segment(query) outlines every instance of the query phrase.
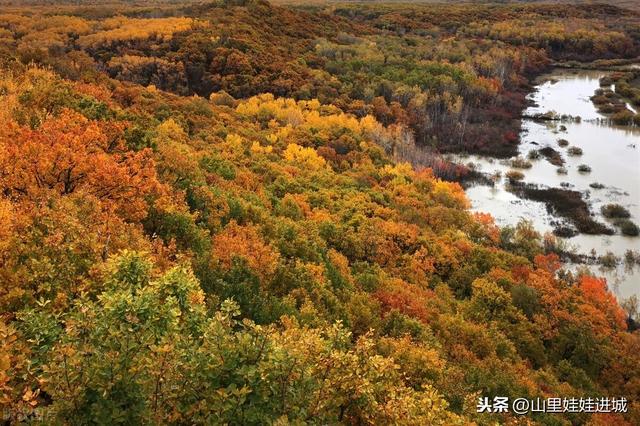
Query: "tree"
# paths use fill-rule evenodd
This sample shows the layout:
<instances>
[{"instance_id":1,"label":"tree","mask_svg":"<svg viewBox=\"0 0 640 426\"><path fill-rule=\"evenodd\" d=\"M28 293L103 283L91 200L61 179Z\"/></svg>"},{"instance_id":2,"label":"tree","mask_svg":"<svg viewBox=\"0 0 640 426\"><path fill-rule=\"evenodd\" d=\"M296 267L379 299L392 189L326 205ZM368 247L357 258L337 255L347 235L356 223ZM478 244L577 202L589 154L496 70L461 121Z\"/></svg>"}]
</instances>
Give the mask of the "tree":
<instances>
[{"instance_id":1,"label":"tree","mask_svg":"<svg viewBox=\"0 0 640 426\"><path fill-rule=\"evenodd\" d=\"M77 113L67 110L59 116L47 119L39 128L33 130L6 123L10 126L0 141L0 191L13 200L36 203L51 194L64 196L76 193L82 193L100 200L106 214L113 214L130 221L141 220L147 213L147 196L158 197L162 194L162 188L156 179L154 164L150 151L126 152L122 137L123 126L119 123L105 123L90 121Z\"/></svg>"}]
</instances>

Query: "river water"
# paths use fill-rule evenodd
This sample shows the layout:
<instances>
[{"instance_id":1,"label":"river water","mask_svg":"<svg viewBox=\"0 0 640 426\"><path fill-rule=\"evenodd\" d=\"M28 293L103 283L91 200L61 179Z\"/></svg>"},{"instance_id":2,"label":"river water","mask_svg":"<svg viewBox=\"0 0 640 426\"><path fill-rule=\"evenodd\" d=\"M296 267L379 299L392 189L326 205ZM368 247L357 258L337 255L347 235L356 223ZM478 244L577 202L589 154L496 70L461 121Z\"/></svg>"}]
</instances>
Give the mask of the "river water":
<instances>
[{"instance_id":1,"label":"river water","mask_svg":"<svg viewBox=\"0 0 640 426\"><path fill-rule=\"evenodd\" d=\"M535 104L525 111L525 116L554 111L560 115L580 116L581 122L536 121L523 118L519 156L527 158L529 151L550 146L560 153L565 161L566 174L557 174L558 166L552 165L543 156L536 160L529 160L533 166L528 169L517 169L525 175L524 182L550 187L563 187L582 192L596 220L614 227L600 213L600 207L605 204L616 203L625 206L631 213L631 220L640 224L640 128L610 125L597 111L590 98L599 87L599 79L607 72L593 71L558 70L541 78L529 98ZM497 179L495 187L479 185L468 188L466 192L472 204L472 210L491 213L499 225L514 225L522 219L530 220L541 233L552 231L552 222L559 219L549 214L544 203L521 199L506 190L506 178ZM629 249L640 250L640 237L623 236L617 228L613 236L579 234L563 241L578 253L589 254L594 250L599 256L610 252L621 257ZM622 299L634 294L640 296L640 272L627 270L622 263L619 267L606 269L598 266L589 266L596 274L607 278L610 288ZM491 174L498 172L503 176L508 170L513 170L508 161L476 156L467 156L456 161L472 162L479 171ZM567 151L568 147L559 146L558 139L569 140L569 146L581 147L583 154L579 156L570 156ZM582 173L578 171L579 164L586 164L591 167L591 173ZM600 190L589 187L591 183L599 183L606 186Z\"/></svg>"}]
</instances>

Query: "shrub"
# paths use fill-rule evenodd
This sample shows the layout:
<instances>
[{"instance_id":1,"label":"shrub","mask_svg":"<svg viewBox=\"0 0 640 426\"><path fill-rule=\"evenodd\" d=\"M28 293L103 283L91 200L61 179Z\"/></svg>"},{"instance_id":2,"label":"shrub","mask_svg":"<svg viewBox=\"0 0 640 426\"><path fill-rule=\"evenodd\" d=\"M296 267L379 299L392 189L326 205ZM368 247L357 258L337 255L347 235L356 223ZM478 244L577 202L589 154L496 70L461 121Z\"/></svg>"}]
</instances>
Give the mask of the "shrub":
<instances>
[{"instance_id":1,"label":"shrub","mask_svg":"<svg viewBox=\"0 0 640 426\"><path fill-rule=\"evenodd\" d=\"M557 173L562 175L566 175L568 172L566 168L564 167L558 167L556 170Z\"/></svg>"},{"instance_id":2,"label":"shrub","mask_svg":"<svg viewBox=\"0 0 640 426\"><path fill-rule=\"evenodd\" d=\"M236 101L231 95L224 91L215 92L210 95L210 100L212 104L222 106L235 107Z\"/></svg>"},{"instance_id":3,"label":"shrub","mask_svg":"<svg viewBox=\"0 0 640 426\"><path fill-rule=\"evenodd\" d=\"M521 157L517 157L511 161L511 167L516 168L523 169L527 169L532 167L532 163L528 161Z\"/></svg>"},{"instance_id":4,"label":"shrub","mask_svg":"<svg viewBox=\"0 0 640 426\"><path fill-rule=\"evenodd\" d=\"M540 153L537 151L539 150L530 150L528 153L528 159L531 160L538 160L540 157Z\"/></svg>"},{"instance_id":5,"label":"shrub","mask_svg":"<svg viewBox=\"0 0 640 426\"><path fill-rule=\"evenodd\" d=\"M541 310L540 296L537 291L537 290L524 284L516 284L511 289L512 304L522 310L527 317L528 318L533 318L535 314Z\"/></svg>"},{"instance_id":6,"label":"shrub","mask_svg":"<svg viewBox=\"0 0 640 426\"><path fill-rule=\"evenodd\" d=\"M606 186L604 184L596 182L592 183L589 186L594 189L602 189Z\"/></svg>"},{"instance_id":7,"label":"shrub","mask_svg":"<svg viewBox=\"0 0 640 426\"><path fill-rule=\"evenodd\" d=\"M582 173L590 173L591 171L591 167L585 164L582 164L578 166L578 171Z\"/></svg>"},{"instance_id":8,"label":"shrub","mask_svg":"<svg viewBox=\"0 0 640 426\"><path fill-rule=\"evenodd\" d=\"M614 115L624 110L624 105L613 104L611 103L608 103L601 105L598 107L598 111L604 114L612 114ZM613 116L612 115L612 119L615 123L615 120Z\"/></svg>"},{"instance_id":9,"label":"shrub","mask_svg":"<svg viewBox=\"0 0 640 426\"><path fill-rule=\"evenodd\" d=\"M520 172L516 170L509 170L505 175L509 181L509 183L515 184L513 183L520 182L523 178L524 180L524 173Z\"/></svg>"},{"instance_id":10,"label":"shrub","mask_svg":"<svg viewBox=\"0 0 640 426\"><path fill-rule=\"evenodd\" d=\"M600 78L599 82L600 86L610 86L614 83L612 78L608 76L603 76L605 77Z\"/></svg>"},{"instance_id":11,"label":"shrub","mask_svg":"<svg viewBox=\"0 0 640 426\"><path fill-rule=\"evenodd\" d=\"M634 113L626 109L624 109L624 110L616 112L611 117L611 119L615 124L620 125L630 125L634 120Z\"/></svg>"},{"instance_id":12,"label":"shrub","mask_svg":"<svg viewBox=\"0 0 640 426\"><path fill-rule=\"evenodd\" d=\"M583 154L583 150L580 147L572 146L568 148L568 154L574 156L579 156Z\"/></svg>"},{"instance_id":13,"label":"shrub","mask_svg":"<svg viewBox=\"0 0 640 426\"><path fill-rule=\"evenodd\" d=\"M618 204L608 204L601 207L601 211L602 215L608 218L630 218L630 212L624 207Z\"/></svg>"},{"instance_id":14,"label":"shrub","mask_svg":"<svg viewBox=\"0 0 640 426\"><path fill-rule=\"evenodd\" d=\"M560 167L564 164L564 160L559 152L549 146L546 146L538 151L542 155L553 165Z\"/></svg>"},{"instance_id":15,"label":"shrub","mask_svg":"<svg viewBox=\"0 0 640 426\"><path fill-rule=\"evenodd\" d=\"M569 145L569 141L565 139L559 139L557 142L559 146L564 147L568 146Z\"/></svg>"},{"instance_id":16,"label":"shrub","mask_svg":"<svg viewBox=\"0 0 640 426\"><path fill-rule=\"evenodd\" d=\"M505 175L512 184L520 181L524 179L524 175L522 172L515 170L509 170Z\"/></svg>"},{"instance_id":17,"label":"shrub","mask_svg":"<svg viewBox=\"0 0 640 426\"><path fill-rule=\"evenodd\" d=\"M640 228L635 223L628 219L620 219L615 222L615 225L619 227L623 235L632 236L638 236L640 233Z\"/></svg>"},{"instance_id":18,"label":"shrub","mask_svg":"<svg viewBox=\"0 0 640 426\"><path fill-rule=\"evenodd\" d=\"M613 253L609 251L604 255L600 256L599 261L600 264L606 268L612 268L616 267L619 261L619 258Z\"/></svg>"},{"instance_id":19,"label":"shrub","mask_svg":"<svg viewBox=\"0 0 640 426\"><path fill-rule=\"evenodd\" d=\"M553 234L556 236L564 238L569 238L573 237L578 234L577 230L575 228L568 226L559 226L555 228L554 227Z\"/></svg>"}]
</instances>

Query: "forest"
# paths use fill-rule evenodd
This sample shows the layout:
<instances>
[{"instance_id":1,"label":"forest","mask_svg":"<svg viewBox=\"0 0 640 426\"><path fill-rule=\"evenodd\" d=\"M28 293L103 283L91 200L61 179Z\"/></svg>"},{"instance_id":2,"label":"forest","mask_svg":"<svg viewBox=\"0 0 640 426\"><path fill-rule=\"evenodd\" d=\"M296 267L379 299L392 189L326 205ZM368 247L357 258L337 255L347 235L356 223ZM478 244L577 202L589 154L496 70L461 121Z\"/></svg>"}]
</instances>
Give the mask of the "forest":
<instances>
[{"instance_id":1,"label":"forest","mask_svg":"<svg viewBox=\"0 0 640 426\"><path fill-rule=\"evenodd\" d=\"M609 4L471 4L319 3L270 4L262 0L135 2L32 2L15 0L0 5L0 420L6 424L178 424L635 425L640 424L640 338L634 309L616 299L603 278L564 267L557 238L526 223L500 228L489 214L473 213L461 183L471 170L445 160L446 153L484 153L506 158L517 152L522 113L533 79L556 63L577 64L596 60L624 64L640 56L640 13ZM539 398L626 397L629 409L623 413L478 413L478 397ZM637 96L624 74L616 91Z\"/></svg>"}]
</instances>

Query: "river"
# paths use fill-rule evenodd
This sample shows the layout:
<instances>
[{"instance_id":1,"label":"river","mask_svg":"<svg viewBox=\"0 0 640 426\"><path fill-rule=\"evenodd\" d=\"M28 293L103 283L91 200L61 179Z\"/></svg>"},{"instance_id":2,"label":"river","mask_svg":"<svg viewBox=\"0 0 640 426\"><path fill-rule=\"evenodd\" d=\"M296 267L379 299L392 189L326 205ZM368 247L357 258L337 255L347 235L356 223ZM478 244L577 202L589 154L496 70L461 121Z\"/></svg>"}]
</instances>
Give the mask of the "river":
<instances>
[{"instance_id":1,"label":"river","mask_svg":"<svg viewBox=\"0 0 640 426\"><path fill-rule=\"evenodd\" d=\"M540 121L523 118L519 156L527 158L529 151L549 146L559 152L565 161L566 174L557 173L558 166L550 164L544 157L530 161L533 166L528 169L519 169L524 175L524 182L550 187L562 187L581 192L587 201L596 220L614 227L600 214L600 207L605 204L614 203L621 204L631 212L631 220L640 224L640 128L616 126L602 120L606 118L597 111L590 98L599 87L599 78L608 73L599 71L558 70L540 78L529 98L534 104L525 111L526 116L554 111L560 115L581 116L581 122ZM499 225L514 225L522 219L530 220L541 233L553 230L552 222L559 220L549 214L544 203L522 199L507 190L506 172L512 169L508 161L476 156L467 156L456 161L472 162L479 171L491 174L498 172L502 175L493 186L479 185L468 188L466 192L472 204L472 210L491 213ZM623 236L617 228L616 234L611 236L579 234L563 240L578 253L589 254L594 250L599 256L609 252L621 257L629 250L640 250L640 237ZM629 271L622 262L618 267L605 269L600 266L589 266L596 274L607 278L610 288L622 299L634 294L640 296L640 274L637 269ZM569 145L581 148L584 154L577 156L568 155L567 148L558 144L559 139L569 140ZM583 173L577 170L582 163L591 167L591 172ZM595 189L589 186L593 183L603 184L605 188Z\"/></svg>"}]
</instances>

